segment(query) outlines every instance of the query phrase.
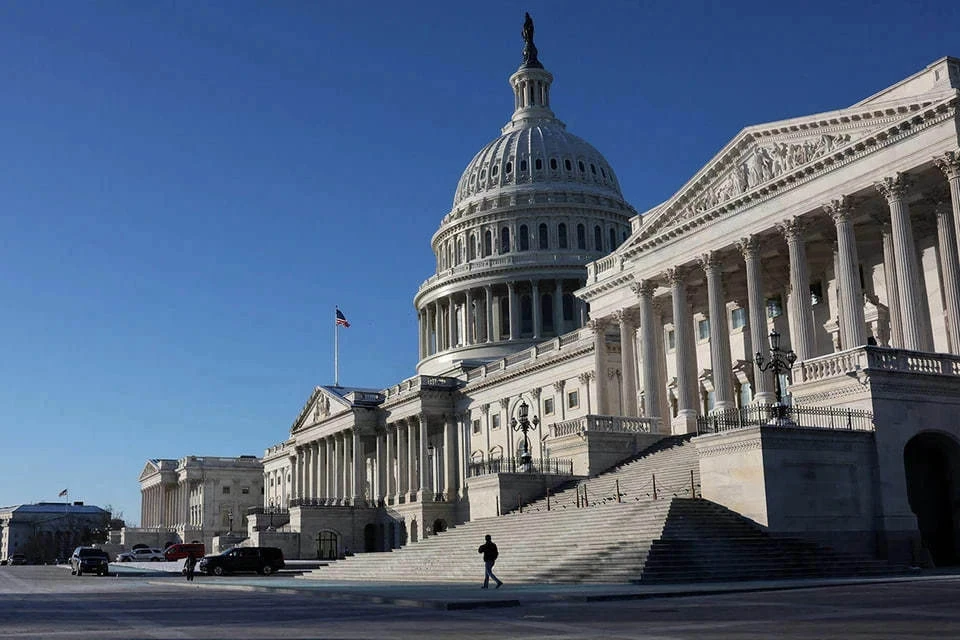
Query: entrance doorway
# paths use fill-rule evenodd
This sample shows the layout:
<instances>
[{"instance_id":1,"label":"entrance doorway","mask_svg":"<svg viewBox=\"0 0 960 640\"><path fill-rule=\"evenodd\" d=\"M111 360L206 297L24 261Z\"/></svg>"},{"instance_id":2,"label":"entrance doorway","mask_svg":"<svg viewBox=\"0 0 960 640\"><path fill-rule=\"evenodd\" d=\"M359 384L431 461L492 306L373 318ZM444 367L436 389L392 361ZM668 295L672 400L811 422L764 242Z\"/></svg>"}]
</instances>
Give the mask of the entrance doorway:
<instances>
[{"instance_id":1,"label":"entrance doorway","mask_svg":"<svg viewBox=\"0 0 960 640\"><path fill-rule=\"evenodd\" d=\"M955 505L960 504L960 446L951 436L940 433L927 432L913 437L904 447L904 460L909 504L918 521L923 546L928 550L936 566L958 565L958 514Z\"/></svg>"},{"instance_id":2,"label":"entrance doorway","mask_svg":"<svg viewBox=\"0 0 960 640\"><path fill-rule=\"evenodd\" d=\"M318 534L317 559L324 560L336 560L338 557L338 537L336 533L331 531L322 531Z\"/></svg>"}]
</instances>

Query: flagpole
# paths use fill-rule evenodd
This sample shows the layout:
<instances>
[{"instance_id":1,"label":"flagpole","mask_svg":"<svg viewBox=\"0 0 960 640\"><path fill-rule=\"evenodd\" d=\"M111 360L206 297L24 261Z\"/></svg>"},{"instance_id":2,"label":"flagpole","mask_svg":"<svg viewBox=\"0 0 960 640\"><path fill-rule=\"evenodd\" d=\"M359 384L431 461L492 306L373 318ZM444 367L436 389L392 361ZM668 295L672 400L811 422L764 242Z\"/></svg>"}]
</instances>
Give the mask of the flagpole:
<instances>
[{"instance_id":1,"label":"flagpole","mask_svg":"<svg viewBox=\"0 0 960 640\"><path fill-rule=\"evenodd\" d=\"M337 316L335 314L335 382L335 387L339 387L338 360L338 340L339 328L340 324L337 320ZM335 310L338 311L338 307L335 307Z\"/></svg>"}]
</instances>

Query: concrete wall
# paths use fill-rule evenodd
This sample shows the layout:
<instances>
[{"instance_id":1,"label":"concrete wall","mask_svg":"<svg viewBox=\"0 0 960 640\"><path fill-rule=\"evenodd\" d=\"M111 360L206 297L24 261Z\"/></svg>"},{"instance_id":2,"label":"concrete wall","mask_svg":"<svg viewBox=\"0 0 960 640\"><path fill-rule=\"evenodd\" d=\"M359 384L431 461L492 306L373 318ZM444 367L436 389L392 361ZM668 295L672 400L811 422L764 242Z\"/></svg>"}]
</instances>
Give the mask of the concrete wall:
<instances>
[{"instance_id":1,"label":"concrete wall","mask_svg":"<svg viewBox=\"0 0 960 640\"><path fill-rule=\"evenodd\" d=\"M606 471L615 465L645 449L663 438L666 434L654 434L618 432L586 431L582 434L572 434L556 438L551 441L551 455L557 458L572 460L574 476L596 476Z\"/></svg>"},{"instance_id":2,"label":"concrete wall","mask_svg":"<svg viewBox=\"0 0 960 640\"><path fill-rule=\"evenodd\" d=\"M548 488L552 489L573 479L571 476L567 476L515 473L517 474L499 473L470 478L467 480L470 493L470 516L471 520L496 516L518 508L520 504L544 497Z\"/></svg>"}]
</instances>

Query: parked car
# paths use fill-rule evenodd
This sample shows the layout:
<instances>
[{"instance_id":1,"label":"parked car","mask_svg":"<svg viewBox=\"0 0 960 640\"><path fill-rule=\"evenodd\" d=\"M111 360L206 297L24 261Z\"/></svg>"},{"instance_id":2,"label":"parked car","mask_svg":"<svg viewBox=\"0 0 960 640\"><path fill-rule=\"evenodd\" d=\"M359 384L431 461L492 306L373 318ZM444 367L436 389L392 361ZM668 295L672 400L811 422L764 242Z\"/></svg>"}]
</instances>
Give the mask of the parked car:
<instances>
[{"instance_id":1,"label":"parked car","mask_svg":"<svg viewBox=\"0 0 960 640\"><path fill-rule=\"evenodd\" d=\"M101 549L81 546L76 548L71 556L70 562L71 566L71 574L80 576L85 572L95 573L98 575L105 576L109 574L109 557L107 553Z\"/></svg>"},{"instance_id":2,"label":"parked car","mask_svg":"<svg viewBox=\"0 0 960 640\"><path fill-rule=\"evenodd\" d=\"M12 554L8 559L7 563L10 565L23 565L27 564L25 554Z\"/></svg>"},{"instance_id":3,"label":"parked car","mask_svg":"<svg viewBox=\"0 0 960 640\"><path fill-rule=\"evenodd\" d=\"M285 566L282 552L279 548L271 547L234 547L220 554L207 556L200 560L197 569L200 573L220 576L228 573L241 572L255 572L265 575L270 575Z\"/></svg>"},{"instance_id":4,"label":"parked car","mask_svg":"<svg viewBox=\"0 0 960 640\"><path fill-rule=\"evenodd\" d=\"M151 561L161 561L165 560L164 552L156 548L135 548L117 555L116 561L121 562L127 562L136 561L140 562Z\"/></svg>"},{"instance_id":5,"label":"parked car","mask_svg":"<svg viewBox=\"0 0 960 640\"><path fill-rule=\"evenodd\" d=\"M167 547L164 551L164 556L167 561L173 561L186 558L189 554L198 560L205 555L205 546L201 543L176 543Z\"/></svg>"}]
</instances>

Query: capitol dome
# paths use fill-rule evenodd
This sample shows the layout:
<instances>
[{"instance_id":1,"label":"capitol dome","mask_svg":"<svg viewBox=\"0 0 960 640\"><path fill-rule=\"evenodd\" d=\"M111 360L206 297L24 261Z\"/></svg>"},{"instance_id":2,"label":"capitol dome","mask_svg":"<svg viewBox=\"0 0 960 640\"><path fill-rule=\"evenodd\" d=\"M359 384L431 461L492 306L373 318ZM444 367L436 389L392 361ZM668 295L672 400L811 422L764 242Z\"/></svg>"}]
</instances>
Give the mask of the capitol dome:
<instances>
[{"instance_id":1,"label":"capitol dome","mask_svg":"<svg viewBox=\"0 0 960 640\"><path fill-rule=\"evenodd\" d=\"M437 375L482 364L509 355L544 340L578 329L586 322L587 306L572 293L585 284L586 264L608 254L630 235L630 221L637 212L624 200L615 173L604 157L589 143L570 133L549 107L552 76L538 60L531 22L524 32L523 63L509 79L514 95L514 113L497 138L483 147L468 164L457 185L451 210L443 219L431 242L436 258L436 273L422 284L414 300L420 326L419 374Z\"/></svg>"}]
</instances>

